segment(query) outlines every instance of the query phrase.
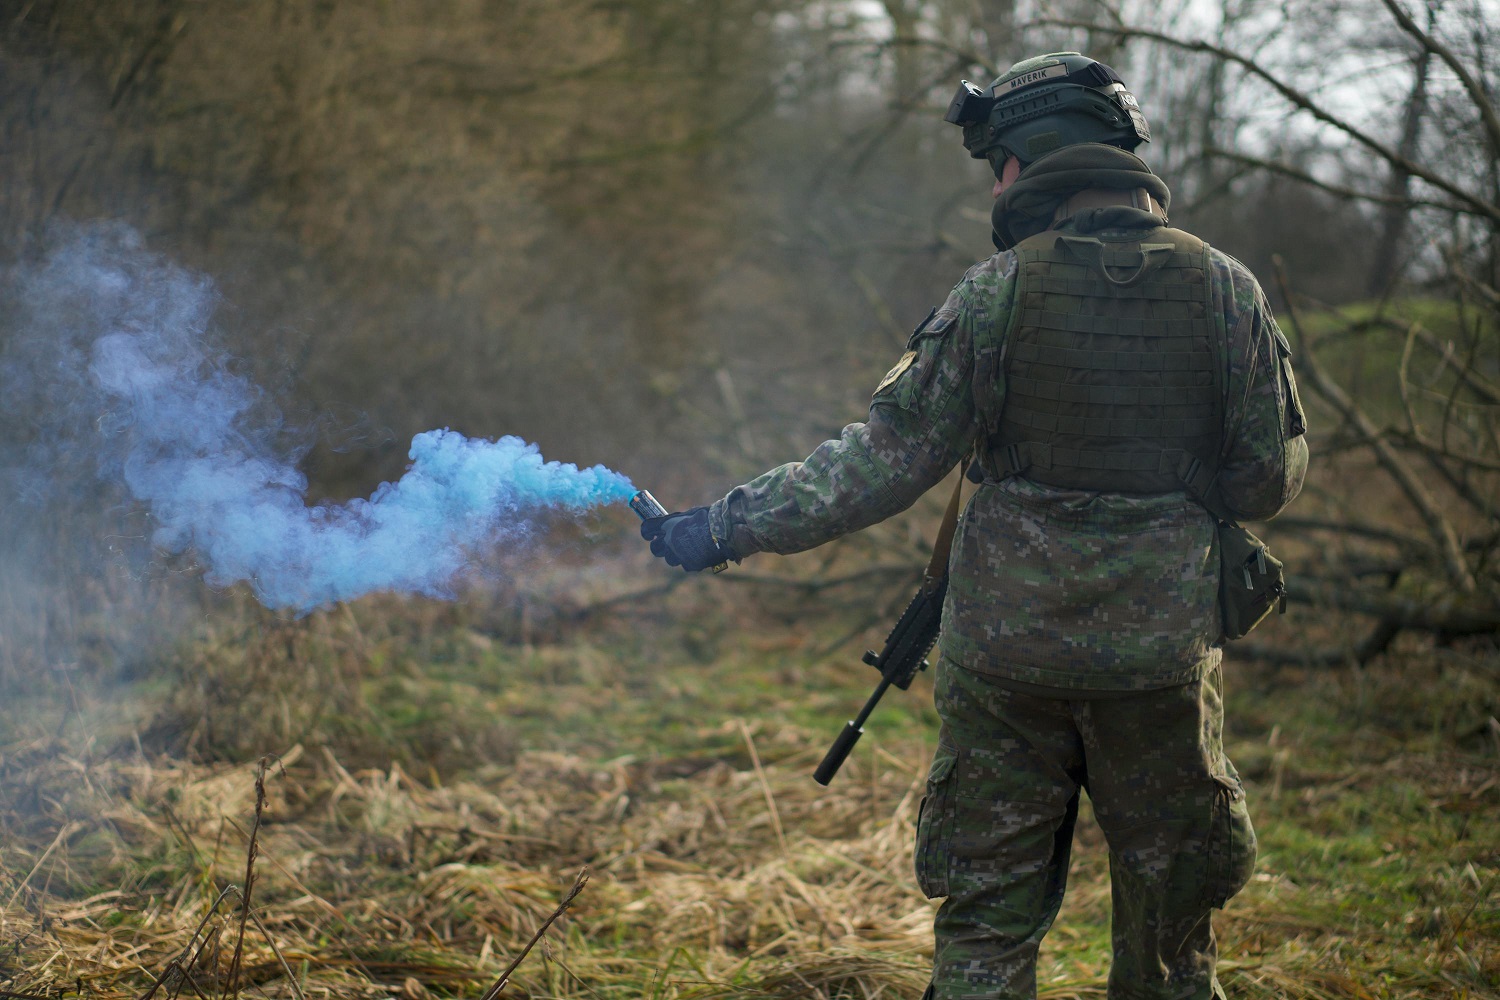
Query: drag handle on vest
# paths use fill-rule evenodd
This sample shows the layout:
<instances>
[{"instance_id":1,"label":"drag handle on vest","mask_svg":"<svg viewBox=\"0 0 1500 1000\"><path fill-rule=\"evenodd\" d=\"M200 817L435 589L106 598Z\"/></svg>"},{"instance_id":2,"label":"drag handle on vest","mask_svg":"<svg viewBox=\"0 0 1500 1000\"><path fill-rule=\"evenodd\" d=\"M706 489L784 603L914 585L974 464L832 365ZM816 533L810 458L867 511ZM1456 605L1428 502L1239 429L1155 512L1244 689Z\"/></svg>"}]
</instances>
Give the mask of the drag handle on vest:
<instances>
[{"instance_id":1,"label":"drag handle on vest","mask_svg":"<svg viewBox=\"0 0 1500 1000\"><path fill-rule=\"evenodd\" d=\"M947 574L934 578L926 578L886 640L882 652L866 651L862 660L880 672L882 678L855 719L847 723L814 773L814 780L824 786L828 785L863 733L863 726L887 690L892 686L906 691L918 672L928 667L927 656L938 638L943 603L948 582Z\"/></svg>"},{"instance_id":2,"label":"drag handle on vest","mask_svg":"<svg viewBox=\"0 0 1500 1000\"><path fill-rule=\"evenodd\" d=\"M642 521L655 517L667 516L670 512L648 491L640 490L634 494L628 503L632 510L636 512ZM711 567L711 571L716 574L723 572L728 568L728 562L722 562Z\"/></svg>"}]
</instances>

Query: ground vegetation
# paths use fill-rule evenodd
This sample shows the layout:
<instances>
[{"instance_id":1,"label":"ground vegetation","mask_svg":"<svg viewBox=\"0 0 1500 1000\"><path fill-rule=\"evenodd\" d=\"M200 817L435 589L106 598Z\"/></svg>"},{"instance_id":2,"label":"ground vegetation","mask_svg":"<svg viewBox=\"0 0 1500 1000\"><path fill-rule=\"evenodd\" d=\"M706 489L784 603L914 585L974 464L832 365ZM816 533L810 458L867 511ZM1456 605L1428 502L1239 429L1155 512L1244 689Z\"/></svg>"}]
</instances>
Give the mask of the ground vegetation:
<instances>
[{"instance_id":1,"label":"ground vegetation","mask_svg":"<svg viewBox=\"0 0 1500 1000\"><path fill-rule=\"evenodd\" d=\"M1113 63L1132 84L1156 132L1145 156L1173 185L1172 220L1247 262L1261 278L1289 335L1315 461L1299 504L1258 531L1290 565L1290 610L1229 651L1229 749L1247 780L1263 844L1256 879L1221 917L1226 985L1252 998L1500 996L1500 517L1500 123L1493 0L1236 0L1225 4L1006 0L805 4L762 0L435 4L0 1L0 264L31 260L63 225L113 218L220 289L214 332L255 380L319 496L359 496L400 473L411 435L444 424L475 436L523 435L553 457L620 468L672 506L705 501L766 466L799 457L854 418L916 324L989 244L988 178L939 119L953 86L1041 50L1076 47ZM929 552L940 501L814 553L691 580L649 564L627 510L535 525L525 540L485 557L453 603L380 596L293 619L202 583L202 566L152 548L149 514L96 474L81 422L51 406L46 371L21 356L9 281L0 284L0 483L0 994L28 997L915 997L924 982L932 912L909 878L911 828L935 726L927 678L885 706L831 790L807 777L873 678L856 656L895 620ZM1043 957L1044 997L1101 997L1108 955L1106 849L1085 816L1068 905Z\"/></svg>"}]
</instances>

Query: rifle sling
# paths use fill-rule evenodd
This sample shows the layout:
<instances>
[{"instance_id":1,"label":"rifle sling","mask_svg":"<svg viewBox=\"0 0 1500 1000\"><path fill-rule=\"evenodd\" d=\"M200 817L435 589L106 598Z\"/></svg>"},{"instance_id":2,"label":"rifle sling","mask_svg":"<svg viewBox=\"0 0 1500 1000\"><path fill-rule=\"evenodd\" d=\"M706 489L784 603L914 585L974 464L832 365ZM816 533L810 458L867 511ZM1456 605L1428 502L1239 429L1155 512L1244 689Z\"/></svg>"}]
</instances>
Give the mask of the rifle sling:
<instances>
[{"instance_id":1,"label":"rifle sling","mask_svg":"<svg viewBox=\"0 0 1500 1000\"><path fill-rule=\"evenodd\" d=\"M955 486L937 534L931 559L924 573L923 588L930 593L947 576L949 559L961 505L961 493L965 478L961 468Z\"/></svg>"}]
</instances>

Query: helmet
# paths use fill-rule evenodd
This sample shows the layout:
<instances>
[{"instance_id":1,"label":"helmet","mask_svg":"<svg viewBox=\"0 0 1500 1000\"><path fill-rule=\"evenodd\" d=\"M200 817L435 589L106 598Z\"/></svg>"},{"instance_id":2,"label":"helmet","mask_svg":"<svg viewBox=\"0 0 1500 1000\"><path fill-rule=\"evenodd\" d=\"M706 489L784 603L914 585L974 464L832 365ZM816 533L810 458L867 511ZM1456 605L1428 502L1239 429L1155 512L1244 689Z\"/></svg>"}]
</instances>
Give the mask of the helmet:
<instances>
[{"instance_id":1,"label":"helmet","mask_svg":"<svg viewBox=\"0 0 1500 1000\"><path fill-rule=\"evenodd\" d=\"M1137 102L1113 68L1076 52L1055 52L1016 63L985 90L963 80L944 119L963 128L965 146L974 158L988 158L998 175L1007 157L1015 156L1023 167L1054 149L1081 143L1108 143L1129 151L1150 139L1150 131Z\"/></svg>"}]
</instances>

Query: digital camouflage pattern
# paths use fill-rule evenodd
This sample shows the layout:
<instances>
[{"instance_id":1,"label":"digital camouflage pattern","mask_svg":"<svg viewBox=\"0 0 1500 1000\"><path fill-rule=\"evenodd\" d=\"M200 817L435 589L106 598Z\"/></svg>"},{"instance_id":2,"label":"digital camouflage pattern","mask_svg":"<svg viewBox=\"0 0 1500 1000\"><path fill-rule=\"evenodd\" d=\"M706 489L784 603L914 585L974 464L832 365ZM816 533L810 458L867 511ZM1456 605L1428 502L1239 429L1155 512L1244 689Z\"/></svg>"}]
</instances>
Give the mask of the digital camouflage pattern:
<instances>
[{"instance_id":1,"label":"digital camouflage pattern","mask_svg":"<svg viewBox=\"0 0 1500 1000\"><path fill-rule=\"evenodd\" d=\"M1213 519L1184 493L1136 496L1050 488L1016 477L982 483L962 516L952 556L941 643L943 656L976 673L1058 689L1097 691L1149 690L1194 681L1221 659L1217 550ZM846 426L839 439L822 443L807 460L779 467L732 491L710 509L715 531L742 557L760 551L790 553L807 549L899 513L950 472L988 431L979 415L1003 405L1003 377L975 375L996 372L1015 293L1017 255L1006 250L974 266L907 344L914 356L876 391L867 421ZM1252 274L1217 249L1211 255L1214 314L1229 347L1225 427L1231 428L1219 480L1224 506L1244 520L1268 519L1296 497L1306 468L1307 453L1287 344Z\"/></svg>"},{"instance_id":2,"label":"digital camouflage pattern","mask_svg":"<svg viewBox=\"0 0 1500 1000\"><path fill-rule=\"evenodd\" d=\"M918 823L915 862L919 884L928 897L947 897L937 915L933 994L946 1000L1035 997L1036 950L1060 908L1081 787L1086 789L1111 851L1113 959L1108 990L1110 997L1185 1000L1222 996L1214 977L1216 945L1209 915L1242 888L1253 872L1256 844L1238 775L1222 751L1222 691L1218 666L1192 684L1116 697L1074 700L1040 697L994 683L945 659L937 666L936 701L943 724Z\"/></svg>"},{"instance_id":3,"label":"digital camouflage pattern","mask_svg":"<svg viewBox=\"0 0 1500 1000\"><path fill-rule=\"evenodd\" d=\"M1061 904L1080 789L1086 789L1111 848L1113 962L1107 994L1113 999L1220 997L1210 914L1243 886L1253 870L1255 842L1238 776L1223 753L1217 535L1213 518L1183 491L1137 495L1055 488L989 474L962 515L950 562L935 698L943 726L920 816L915 859L919 881L929 897L947 897L936 918L933 999L968 1000L1035 997L1035 952ZM1004 403L1006 335L1016 296L1018 257L1007 250L971 268L943 305L912 334L907 353L877 387L867 422L851 424L802 462L781 466L736 489L709 509L714 531L740 555L804 550L902 511L988 438ZM1225 443L1218 480L1220 505L1243 520L1269 519L1296 496L1307 466L1305 428L1285 341L1253 276L1234 259L1214 250L1209 258L1210 310L1225 345Z\"/></svg>"}]
</instances>

